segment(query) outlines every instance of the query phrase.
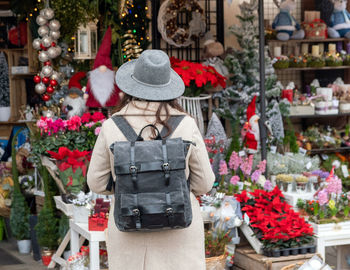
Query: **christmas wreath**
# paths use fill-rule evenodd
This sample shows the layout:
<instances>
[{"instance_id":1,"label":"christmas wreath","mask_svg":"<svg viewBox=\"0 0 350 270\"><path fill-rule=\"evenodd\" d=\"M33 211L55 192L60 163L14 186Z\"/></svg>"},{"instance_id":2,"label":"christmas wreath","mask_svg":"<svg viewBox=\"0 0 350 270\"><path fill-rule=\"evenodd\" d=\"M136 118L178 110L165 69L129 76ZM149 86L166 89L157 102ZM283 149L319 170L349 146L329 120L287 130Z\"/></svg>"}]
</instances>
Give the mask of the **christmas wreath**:
<instances>
[{"instance_id":1,"label":"christmas wreath","mask_svg":"<svg viewBox=\"0 0 350 270\"><path fill-rule=\"evenodd\" d=\"M192 37L197 37L205 32L206 26L204 15L204 11L196 0L166 0L161 6L159 10L158 17L158 29L161 34L163 39L169 44L178 47L184 47L189 46L192 42ZM189 18L189 23L184 23L184 25L179 26L178 17L183 15L187 18Z\"/></svg>"}]
</instances>

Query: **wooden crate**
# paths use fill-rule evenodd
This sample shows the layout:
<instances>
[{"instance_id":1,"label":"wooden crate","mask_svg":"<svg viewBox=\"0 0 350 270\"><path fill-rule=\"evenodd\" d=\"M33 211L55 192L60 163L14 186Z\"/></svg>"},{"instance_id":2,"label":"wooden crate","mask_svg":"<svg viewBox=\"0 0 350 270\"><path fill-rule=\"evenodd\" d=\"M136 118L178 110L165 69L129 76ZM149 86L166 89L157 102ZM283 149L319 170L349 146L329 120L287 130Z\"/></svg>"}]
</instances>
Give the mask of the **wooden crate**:
<instances>
[{"instance_id":1,"label":"wooden crate","mask_svg":"<svg viewBox=\"0 0 350 270\"><path fill-rule=\"evenodd\" d=\"M311 258L314 254L310 254L291 256L283 256L276 258L272 257L268 257L258 254L249 246L244 246L246 247L241 247L237 248L235 252L234 263L234 269L257 270L280 270L285 266L290 265L294 263L303 263Z\"/></svg>"}]
</instances>

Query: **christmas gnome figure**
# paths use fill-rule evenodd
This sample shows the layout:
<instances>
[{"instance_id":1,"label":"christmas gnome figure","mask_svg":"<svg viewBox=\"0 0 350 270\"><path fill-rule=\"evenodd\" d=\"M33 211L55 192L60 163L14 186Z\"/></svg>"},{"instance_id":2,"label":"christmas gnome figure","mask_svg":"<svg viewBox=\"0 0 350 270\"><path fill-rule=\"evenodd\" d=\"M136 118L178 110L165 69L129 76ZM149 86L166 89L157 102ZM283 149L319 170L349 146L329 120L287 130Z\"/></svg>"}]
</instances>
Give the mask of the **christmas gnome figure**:
<instances>
[{"instance_id":1,"label":"christmas gnome figure","mask_svg":"<svg viewBox=\"0 0 350 270\"><path fill-rule=\"evenodd\" d=\"M255 113L256 107L256 97L258 96L254 96L254 97L248 106L246 114L247 116L247 121L243 127L242 131L241 132L242 137L245 142L245 146L246 146L249 153L256 153L259 147L260 137L259 121L260 117Z\"/></svg>"},{"instance_id":2,"label":"christmas gnome figure","mask_svg":"<svg viewBox=\"0 0 350 270\"><path fill-rule=\"evenodd\" d=\"M111 48L111 27L109 27L106 32L104 36L94 62L93 70L89 72L89 78L87 86L87 90L88 98L85 106L98 108L105 107L111 107L116 106L119 101L119 94L120 90L115 83L115 75L113 70L112 63L110 56Z\"/></svg>"},{"instance_id":3,"label":"christmas gnome figure","mask_svg":"<svg viewBox=\"0 0 350 270\"><path fill-rule=\"evenodd\" d=\"M72 76L69 82L68 87L68 93L66 97L64 98L63 107L63 111L67 113L67 118L70 118L75 115L82 116L86 110L86 100L84 97L84 90L80 82L80 81L86 77L86 73L84 72L78 72Z\"/></svg>"}]
</instances>

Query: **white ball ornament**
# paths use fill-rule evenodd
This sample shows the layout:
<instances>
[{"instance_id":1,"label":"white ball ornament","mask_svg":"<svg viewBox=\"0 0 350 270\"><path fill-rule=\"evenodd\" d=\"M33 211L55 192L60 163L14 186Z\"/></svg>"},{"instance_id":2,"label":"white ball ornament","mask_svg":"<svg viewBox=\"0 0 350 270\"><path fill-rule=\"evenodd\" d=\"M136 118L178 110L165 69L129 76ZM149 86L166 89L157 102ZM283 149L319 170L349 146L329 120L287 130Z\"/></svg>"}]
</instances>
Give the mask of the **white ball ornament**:
<instances>
[{"instance_id":1,"label":"white ball ornament","mask_svg":"<svg viewBox=\"0 0 350 270\"><path fill-rule=\"evenodd\" d=\"M41 15L38 15L36 19L36 23L40 26L42 26L48 23L47 19L43 18L45 17Z\"/></svg>"},{"instance_id":2,"label":"white ball ornament","mask_svg":"<svg viewBox=\"0 0 350 270\"><path fill-rule=\"evenodd\" d=\"M47 47L47 48L51 46L53 40L52 39L50 36L46 36L42 38L42 42L43 46Z\"/></svg>"},{"instance_id":3,"label":"white ball ornament","mask_svg":"<svg viewBox=\"0 0 350 270\"><path fill-rule=\"evenodd\" d=\"M45 66L42 68L42 72L45 77L50 77L53 73L53 68L50 66Z\"/></svg>"},{"instance_id":4,"label":"white ball ornament","mask_svg":"<svg viewBox=\"0 0 350 270\"><path fill-rule=\"evenodd\" d=\"M40 95L46 92L46 87L43 83L39 83L35 85L35 92Z\"/></svg>"},{"instance_id":5,"label":"white ball ornament","mask_svg":"<svg viewBox=\"0 0 350 270\"><path fill-rule=\"evenodd\" d=\"M61 26L59 21L55 19L53 21L52 19L49 23L50 30L54 31L58 31L60 29L60 25Z\"/></svg>"},{"instance_id":6,"label":"white ball ornament","mask_svg":"<svg viewBox=\"0 0 350 270\"><path fill-rule=\"evenodd\" d=\"M53 9L49 8L46 8L41 11L43 12L40 12L40 14L43 13L43 17L48 20L54 19L53 18L55 15Z\"/></svg>"},{"instance_id":7,"label":"white ball ornament","mask_svg":"<svg viewBox=\"0 0 350 270\"><path fill-rule=\"evenodd\" d=\"M37 39L34 39L32 44L34 49L36 50L40 50L41 49L40 44L41 46L41 39L39 38L35 38Z\"/></svg>"},{"instance_id":8,"label":"white ball ornament","mask_svg":"<svg viewBox=\"0 0 350 270\"><path fill-rule=\"evenodd\" d=\"M45 62L49 60L50 59L49 55L47 51L41 51L38 57L40 62Z\"/></svg>"},{"instance_id":9,"label":"white ball ornament","mask_svg":"<svg viewBox=\"0 0 350 270\"><path fill-rule=\"evenodd\" d=\"M51 76L51 80L55 80L59 82L60 82L61 78L61 74L59 72L55 71L53 71L53 74Z\"/></svg>"},{"instance_id":10,"label":"white ball ornament","mask_svg":"<svg viewBox=\"0 0 350 270\"><path fill-rule=\"evenodd\" d=\"M56 40L59 39L60 35L60 31L50 31L50 35L52 39Z\"/></svg>"},{"instance_id":11,"label":"white ball ornament","mask_svg":"<svg viewBox=\"0 0 350 270\"><path fill-rule=\"evenodd\" d=\"M60 46L56 45L55 49L56 47L56 54L57 56L56 57L61 55L62 51L62 48Z\"/></svg>"},{"instance_id":12,"label":"white ball ornament","mask_svg":"<svg viewBox=\"0 0 350 270\"><path fill-rule=\"evenodd\" d=\"M42 37L43 37L49 34L49 28L45 25L41 26L40 26L38 30L38 34Z\"/></svg>"},{"instance_id":13,"label":"white ball ornament","mask_svg":"<svg viewBox=\"0 0 350 270\"><path fill-rule=\"evenodd\" d=\"M50 47L47 51L49 57L52 59L56 58L58 56L56 47Z\"/></svg>"}]
</instances>

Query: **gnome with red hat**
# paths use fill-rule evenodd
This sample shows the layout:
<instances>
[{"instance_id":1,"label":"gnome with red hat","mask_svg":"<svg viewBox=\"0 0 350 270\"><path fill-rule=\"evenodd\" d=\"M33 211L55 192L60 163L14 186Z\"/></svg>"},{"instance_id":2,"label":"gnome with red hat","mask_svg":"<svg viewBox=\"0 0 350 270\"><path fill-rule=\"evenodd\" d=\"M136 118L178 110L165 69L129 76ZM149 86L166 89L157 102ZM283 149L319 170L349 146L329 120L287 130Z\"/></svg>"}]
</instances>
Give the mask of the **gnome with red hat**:
<instances>
[{"instance_id":1,"label":"gnome with red hat","mask_svg":"<svg viewBox=\"0 0 350 270\"><path fill-rule=\"evenodd\" d=\"M95 59L94 64L93 70L89 72L89 78L87 86L87 90L88 98L85 106L91 107L95 107L99 108L104 107L111 107L116 106L119 100L119 94L120 90L115 83L115 77L110 56L111 48L111 27L109 27L106 32Z\"/></svg>"},{"instance_id":2,"label":"gnome with red hat","mask_svg":"<svg viewBox=\"0 0 350 270\"><path fill-rule=\"evenodd\" d=\"M86 77L86 73L84 72L78 72L72 76L69 82L68 87L69 87L68 94L65 98L63 104L63 109L67 114L67 118L71 118L72 116L77 115L82 116L83 114L86 110L86 100L84 97L84 90L82 86L80 81Z\"/></svg>"},{"instance_id":3,"label":"gnome with red hat","mask_svg":"<svg viewBox=\"0 0 350 270\"><path fill-rule=\"evenodd\" d=\"M255 113L256 107L256 96L255 95L251 102L248 106L247 111L247 121L244 126L242 130L241 134L245 142L245 146L247 147L249 153L256 153L259 147L260 136L259 121L260 117Z\"/></svg>"}]
</instances>

